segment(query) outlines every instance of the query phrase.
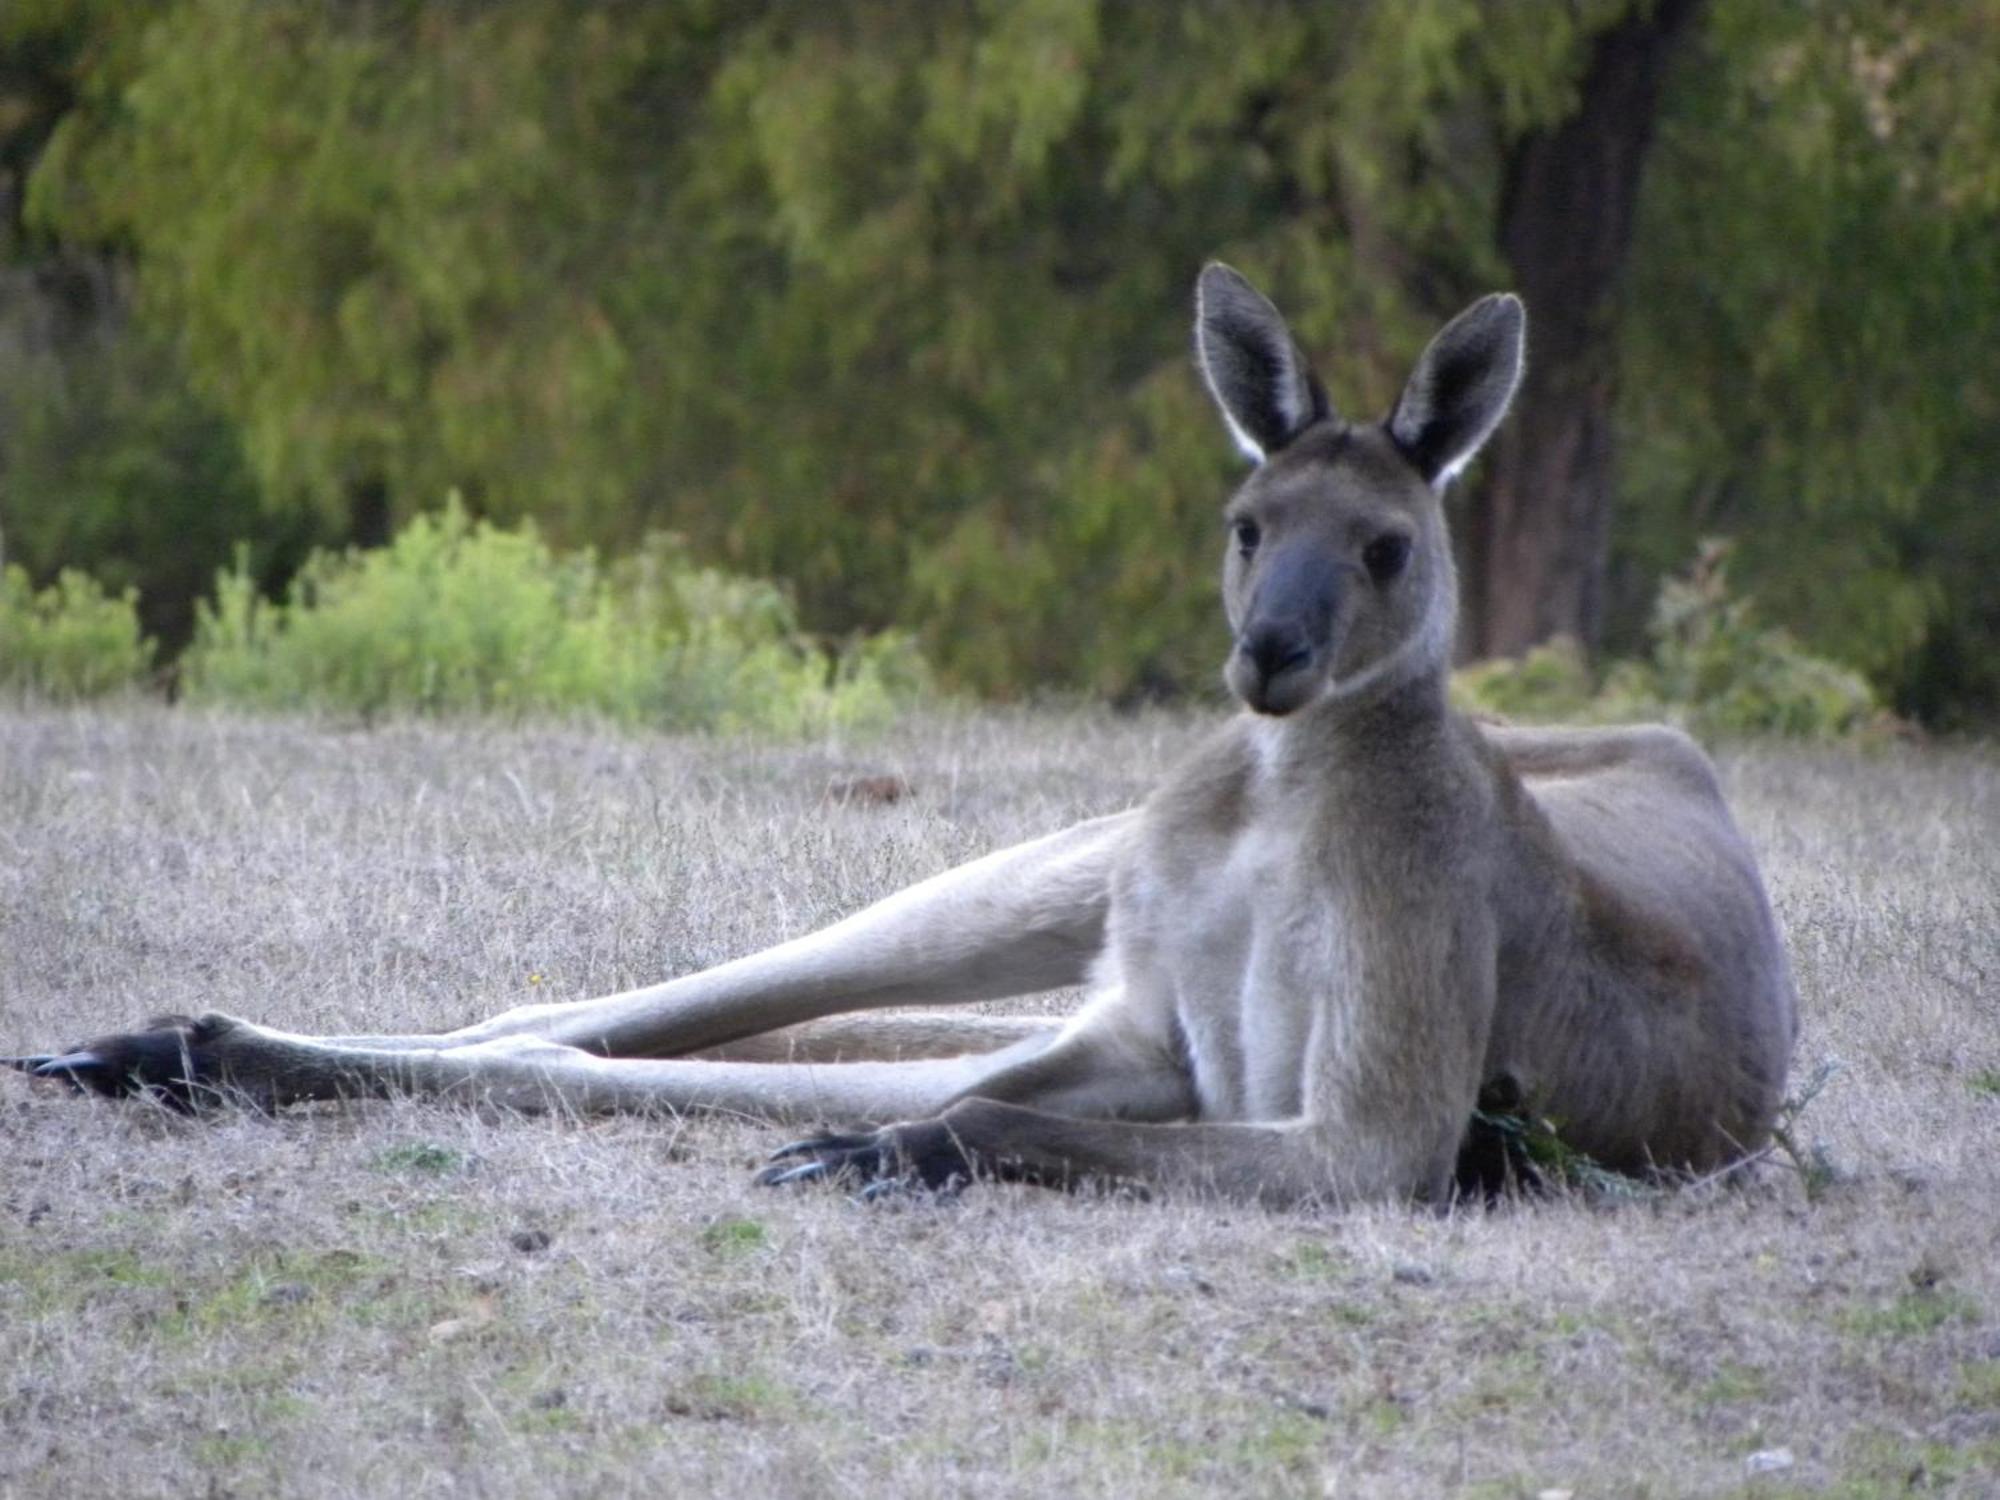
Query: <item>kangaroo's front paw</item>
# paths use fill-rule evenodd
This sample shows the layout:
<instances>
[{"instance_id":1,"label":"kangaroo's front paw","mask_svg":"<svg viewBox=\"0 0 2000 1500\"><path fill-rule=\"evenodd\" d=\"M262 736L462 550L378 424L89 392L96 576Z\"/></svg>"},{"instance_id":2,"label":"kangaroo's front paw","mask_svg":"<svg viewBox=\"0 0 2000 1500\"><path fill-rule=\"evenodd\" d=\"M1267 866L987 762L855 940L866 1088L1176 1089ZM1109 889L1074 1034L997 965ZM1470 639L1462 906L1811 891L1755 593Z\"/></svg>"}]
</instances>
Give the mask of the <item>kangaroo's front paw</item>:
<instances>
[{"instance_id":1,"label":"kangaroo's front paw","mask_svg":"<svg viewBox=\"0 0 2000 1500\"><path fill-rule=\"evenodd\" d=\"M196 1018L173 1016L158 1017L139 1030L109 1034L60 1053L11 1057L0 1060L34 1077L63 1081L77 1091L109 1097L148 1095L184 1112L221 1099L224 1082L220 1042L240 1024L223 1015L211 1014Z\"/></svg>"},{"instance_id":2,"label":"kangaroo's front paw","mask_svg":"<svg viewBox=\"0 0 2000 1500\"><path fill-rule=\"evenodd\" d=\"M865 1198L903 1187L920 1187L935 1192L955 1191L969 1183L975 1174L973 1161L943 1120L923 1120L852 1133L824 1133L780 1147L756 1178L761 1185L779 1186L821 1181L860 1187Z\"/></svg>"}]
</instances>

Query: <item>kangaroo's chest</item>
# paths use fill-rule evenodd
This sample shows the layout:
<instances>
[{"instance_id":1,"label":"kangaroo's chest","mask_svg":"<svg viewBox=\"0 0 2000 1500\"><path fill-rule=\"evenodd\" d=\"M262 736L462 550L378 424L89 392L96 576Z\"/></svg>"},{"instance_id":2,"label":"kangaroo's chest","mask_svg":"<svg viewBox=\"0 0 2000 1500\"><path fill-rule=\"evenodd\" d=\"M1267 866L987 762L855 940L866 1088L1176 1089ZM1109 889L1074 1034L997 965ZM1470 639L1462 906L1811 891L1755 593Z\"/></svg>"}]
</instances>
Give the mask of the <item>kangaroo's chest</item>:
<instances>
[{"instance_id":1,"label":"kangaroo's chest","mask_svg":"<svg viewBox=\"0 0 2000 1500\"><path fill-rule=\"evenodd\" d=\"M1203 1119L1278 1120L1302 1111L1308 1061L1352 985L1338 861L1303 828L1251 827L1215 842L1204 871L1178 871L1152 890L1136 951L1127 955L1128 979L1171 1008L1186 1050Z\"/></svg>"}]
</instances>

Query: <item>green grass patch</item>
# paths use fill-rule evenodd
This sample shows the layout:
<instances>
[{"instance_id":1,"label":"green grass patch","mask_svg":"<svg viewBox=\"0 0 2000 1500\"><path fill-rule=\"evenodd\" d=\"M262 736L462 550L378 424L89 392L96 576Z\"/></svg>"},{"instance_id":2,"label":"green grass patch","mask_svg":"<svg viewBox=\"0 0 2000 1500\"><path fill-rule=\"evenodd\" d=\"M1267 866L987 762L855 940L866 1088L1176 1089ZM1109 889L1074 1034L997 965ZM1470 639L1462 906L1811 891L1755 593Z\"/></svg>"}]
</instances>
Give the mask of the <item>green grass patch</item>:
<instances>
[{"instance_id":1,"label":"green grass patch","mask_svg":"<svg viewBox=\"0 0 2000 1500\"><path fill-rule=\"evenodd\" d=\"M1971 1406L2000 1411L2000 1359L1961 1363L1956 1393L1960 1401Z\"/></svg>"},{"instance_id":2,"label":"green grass patch","mask_svg":"<svg viewBox=\"0 0 2000 1500\"><path fill-rule=\"evenodd\" d=\"M1988 1493L1984 1490L1960 1491L1956 1487L2000 1471L2000 1442L1990 1439L1959 1445L1912 1440L1899 1434L1880 1433L1864 1438L1849 1470L1827 1488L1811 1490L1810 1494L1842 1500L1879 1500L1933 1492Z\"/></svg>"},{"instance_id":3,"label":"green grass patch","mask_svg":"<svg viewBox=\"0 0 2000 1500\"><path fill-rule=\"evenodd\" d=\"M1840 1317L1840 1324L1847 1332L1866 1337L1905 1337L1932 1333L1949 1323L1976 1321L1981 1313L1979 1303L1967 1294L1945 1289L1919 1289L1904 1293L1889 1302L1869 1307L1847 1309Z\"/></svg>"},{"instance_id":4,"label":"green grass patch","mask_svg":"<svg viewBox=\"0 0 2000 1500\"><path fill-rule=\"evenodd\" d=\"M386 1173L431 1176L444 1176L458 1172L467 1165L466 1155L452 1148L431 1142L409 1142L390 1147L376 1154L369 1163L375 1170Z\"/></svg>"},{"instance_id":5,"label":"green grass patch","mask_svg":"<svg viewBox=\"0 0 2000 1500\"><path fill-rule=\"evenodd\" d=\"M350 1249L259 1254L210 1283L181 1280L173 1308L157 1325L162 1338L177 1341L208 1341L220 1336L287 1327L323 1327L338 1306L369 1295L382 1277L381 1263Z\"/></svg>"},{"instance_id":6,"label":"green grass patch","mask_svg":"<svg viewBox=\"0 0 2000 1500\"><path fill-rule=\"evenodd\" d=\"M0 1283L18 1287L23 1294L25 1311L34 1316L62 1315L100 1302L108 1292L159 1291L177 1284L172 1269L146 1260L134 1251L122 1248L92 1248L68 1250L59 1249L15 1250L0 1255Z\"/></svg>"},{"instance_id":7,"label":"green grass patch","mask_svg":"<svg viewBox=\"0 0 2000 1500\"><path fill-rule=\"evenodd\" d=\"M749 1422L797 1415L798 1401L791 1389L763 1374L753 1371L732 1374L704 1373L693 1377L665 1397L665 1411L671 1416L707 1421Z\"/></svg>"},{"instance_id":8,"label":"green grass patch","mask_svg":"<svg viewBox=\"0 0 2000 1500\"><path fill-rule=\"evenodd\" d=\"M1714 1375L1694 1391L1695 1401L1704 1406L1724 1406L1763 1401L1770 1395L1770 1385L1765 1373L1757 1368L1725 1362Z\"/></svg>"},{"instance_id":9,"label":"green grass patch","mask_svg":"<svg viewBox=\"0 0 2000 1500\"><path fill-rule=\"evenodd\" d=\"M766 1248L770 1243L770 1236L765 1226L758 1221L740 1218L724 1218L704 1227L699 1236L701 1246L712 1254L726 1258L743 1256Z\"/></svg>"},{"instance_id":10,"label":"green grass patch","mask_svg":"<svg viewBox=\"0 0 2000 1500\"><path fill-rule=\"evenodd\" d=\"M1295 1245L1281 1263L1288 1274L1307 1279L1326 1279L1342 1275L1349 1267L1349 1261L1344 1254L1322 1243L1314 1241L1302 1241Z\"/></svg>"}]
</instances>

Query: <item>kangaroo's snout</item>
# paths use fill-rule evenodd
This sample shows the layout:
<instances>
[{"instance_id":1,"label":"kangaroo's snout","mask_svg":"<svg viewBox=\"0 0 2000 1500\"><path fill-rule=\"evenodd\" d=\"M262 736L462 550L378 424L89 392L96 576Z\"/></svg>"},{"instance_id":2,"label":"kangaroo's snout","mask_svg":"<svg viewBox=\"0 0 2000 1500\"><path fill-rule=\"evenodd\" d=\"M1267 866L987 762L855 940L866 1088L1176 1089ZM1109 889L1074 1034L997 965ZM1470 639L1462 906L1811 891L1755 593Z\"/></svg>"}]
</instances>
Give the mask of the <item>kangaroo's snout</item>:
<instances>
[{"instance_id":1,"label":"kangaroo's snout","mask_svg":"<svg viewBox=\"0 0 2000 1500\"><path fill-rule=\"evenodd\" d=\"M1267 624L1257 626L1240 640L1238 648L1250 661L1264 680L1272 679L1293 668L1305 665L1312 655L1312 646L1302 628L1291 624Z\"/></svg>"},{"instance_id":2,"label":"kangaroo's snout","mask_svg":"<svg viewBox=\"0 0 2000 1500\"><path fill-rule=\"evenodd\" d=\"M1278 716L1286 715L1307 703L1325 683L1324 662L1331 643L1337 600L1334 570L1314 546L1295 546L1275 557L1255 593L1250 610L1237 635L1236 645L1225 674L1230 690L1253 711Z\"/></svg>"}]
</instances>

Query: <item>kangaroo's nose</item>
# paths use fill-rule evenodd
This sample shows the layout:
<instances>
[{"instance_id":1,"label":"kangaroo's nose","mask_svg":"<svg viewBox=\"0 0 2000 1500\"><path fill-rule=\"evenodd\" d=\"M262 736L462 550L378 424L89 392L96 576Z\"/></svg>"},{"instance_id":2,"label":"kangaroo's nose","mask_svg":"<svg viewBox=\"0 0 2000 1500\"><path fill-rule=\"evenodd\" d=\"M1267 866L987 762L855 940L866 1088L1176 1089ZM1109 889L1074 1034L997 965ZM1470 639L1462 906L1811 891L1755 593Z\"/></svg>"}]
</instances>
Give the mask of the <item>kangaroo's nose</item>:
<instances>
[{"instance_id":1,"label":"kangaroo's nose","mask_svg":"<svg viewBox=\"0 0 2000 1500\"><path fill-rule=\"evenodd\" d=\"M1238 649L1256 668L1262 680L1268 682L1292 668L1303 665L1311 656L1311 647L1306 632L1297 625L1264 623L1251 626L1240 638Z\"/></svg>"}]
</instances>

